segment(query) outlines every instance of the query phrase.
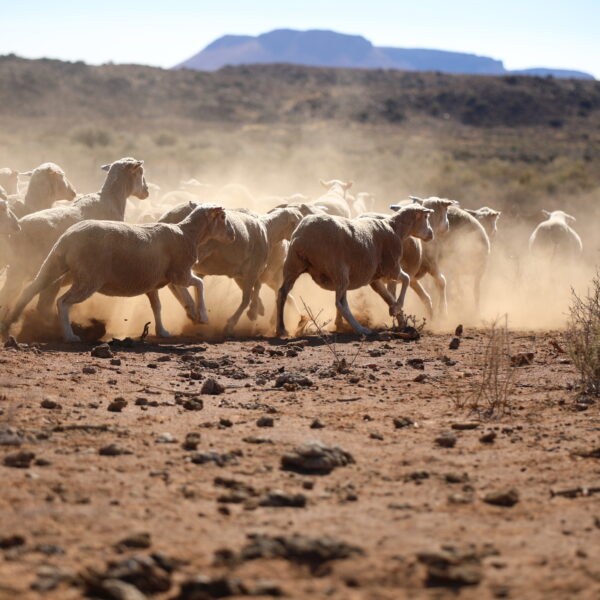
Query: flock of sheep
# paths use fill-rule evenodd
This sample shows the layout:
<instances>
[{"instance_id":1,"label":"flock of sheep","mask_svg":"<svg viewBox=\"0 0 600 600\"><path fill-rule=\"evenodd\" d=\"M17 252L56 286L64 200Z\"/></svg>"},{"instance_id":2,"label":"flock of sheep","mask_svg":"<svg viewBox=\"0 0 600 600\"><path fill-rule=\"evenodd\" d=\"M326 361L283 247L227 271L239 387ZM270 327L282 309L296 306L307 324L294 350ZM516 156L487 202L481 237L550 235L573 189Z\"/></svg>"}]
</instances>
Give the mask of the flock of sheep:
<instances>
[{"instance_id":1,"label":"flock of sheep","mask_svg":"<svg viewBox=\"0 0 600 600\"><path fill-rule=\"evenodd\" d=\"M345 320L358 335L370 333L352 314L346 292L369 286L388 304L390 316L401 317L408 286L417 294L430 318L447 313L446 281L470 277L473 282L473 303L479 307L481 280L486 270L500 212L491 209L463 210L456 201L434 197L423 200L415 197L391 206L392 214L374 213L374 197L369 193L350 194L351 181L320 181L326 192L312 201L301 194L266 199L270 211L260 215L252 197L244 187L231 184L218 190L191 180L157 200L149 195L159 190L145 181L143 161L125 157L101 168L108 172L100 192L78 196L61 168L48 162L27 173L0 168L0 268L4 268L5 280L0 295L0 323L5 334L34 297L39 295L37 310L49 316L56 305L65 341L79 341L70 324L69 309L98 292L108 296L128 297L146 294L151 304L157 336L169 336L162 323L158 290L166 285L194 323L207 323L203 276L216 274L234 279L242 293L242 301L226 323L225 334L230 336L245 310L251 321L266 312L259 293L264 283L277 294L277 305L271 321L279 336L287 335L284 319L285 307L302 314L290 292L301 273L308 273L321 288L335 292L336 326L342 328ZM576 219L557 210L539 224L528 240L531 255L581 255L582 241L569 224ZM436 306L421 280L430 274L436 291ZM28 179L27 190L18 190L24 179ZM71 286L56 300L62 286ZM397 282L402 288L396 297Z\"/></svg>"}]
</instances>

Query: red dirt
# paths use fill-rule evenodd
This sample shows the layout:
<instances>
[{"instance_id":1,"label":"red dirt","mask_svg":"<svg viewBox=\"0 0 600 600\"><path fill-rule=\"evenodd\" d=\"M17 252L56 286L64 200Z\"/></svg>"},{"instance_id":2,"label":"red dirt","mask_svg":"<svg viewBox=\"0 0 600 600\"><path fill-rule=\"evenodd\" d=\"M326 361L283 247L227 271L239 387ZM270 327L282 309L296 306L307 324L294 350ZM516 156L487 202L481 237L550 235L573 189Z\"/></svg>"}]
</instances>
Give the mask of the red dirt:
<instances>
[{"instance_id":1,"label":"red dirt","mask_svg":"<svg viewBox=\"0 0 600 600\"><path fill-rule=\"evenodd\" d=\"M533 364L517 368L517 386L511 398L512 415L480 421L452 402L465 397L476 381L484 334L467 331L458 350L448 350L451 335L426 335L421 341L408 343L391 338L358 342L354 336L339 336L337 350L349 360L359 352L349 373L322 378L315 371L332 365L331 350L316 337L295 357L269 355L269 350L287 350L278 340L250 340L211 344L185 341L113 349L121 365L90 356L90 346L42 345L39 352L28 349L0 349L0 429L12 428L25 439L20 447L0 445L0 546L11 534L24 536L25 543L0 550L0 598L82 598L79 578L42 593L31 588L45 564L81 573L91 566L103 573L107 561L158 552L183 562L171 575L171 590L151 596L158 599L177 597L181 582L196 574L238 576L248 587L258 578L275 580L287 598L378 599L423 598L600 598L600 494L572 498L551 496L551 490L600 485L600 460L573 455L579 447L600 448L598 403L577 407L571 384L576 378L572 365L551 344L560 334L512 333L512 352L534 352ZM225 548L238 553L248 534L330 536L363 549L364 554L332 561L315 569L283 559L262 558L231 566L214 565L214 551ZM463 549L472 543L481 555L481 583L459 588L426 586L426 569L416 554L450 545ZM279 469L282 454L309 440L320 440L350 452L356 462L324 475L307 475ZM218 501L231 491L214 484L217 477L235 479L261 492L276 489L307 496L305 508L257 507L254 496L236 504ZM189 432L200 433L199 451L243 451L235 465L194 464L181 444ZM281 368L302 372L313 380L314 386L293 390L273 387ZM51 464L20 469L1 465L5 456L25 449ZM509 508L483 502L485 494L516 487L520 502ZM115 546L125 535L149 532L151 548L118 550ZM197 392L204 404L203 410L185 410L175 392ZM222 395L199 395L205 378L214 377L226 387ZM133 454L101 457L97 450L114 442ZM458 437L454 448L436 445L435 438L451 429ZM196 360L220 361L230 365L196 365L199 380L188 378ZM107 405L118 396L128 401L122 412L108 412ZM61 409L45 409L39 405L46 396L60 403ZM405 364L409 358L424 358L424 372ZM417 424L396 429L393 420L407 416ZM265 415L274 418L274 427L257 427L256 420ZM476 420L476 429L452 430L452 425ZM156 443L156 437L169 431L177 443ZM478 441L489 430L498 434L492 444ZM272 443L247 443L247 436L268 438ZM136 398L145 398L158 406L136 406ZM309 427L316 417L326 426L320 430ZM263 354L251 351L258 343L266 348ZM428 376L421 383L413 381L421 372ZM457 364L446 365L444 354Z\"/></svg>"}]
</instances>

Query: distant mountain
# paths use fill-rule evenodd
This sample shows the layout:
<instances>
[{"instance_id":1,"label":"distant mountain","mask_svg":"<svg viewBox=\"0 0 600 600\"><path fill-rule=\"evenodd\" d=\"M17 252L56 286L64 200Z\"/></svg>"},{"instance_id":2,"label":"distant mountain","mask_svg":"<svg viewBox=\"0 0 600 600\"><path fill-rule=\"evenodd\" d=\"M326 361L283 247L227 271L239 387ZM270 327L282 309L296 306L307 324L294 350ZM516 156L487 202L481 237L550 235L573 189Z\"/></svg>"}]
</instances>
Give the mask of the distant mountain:
<instances>
[{"instance_id":1,"label":"distant mountain","mask_svg":"<svg viewBox=\"0 0 600 600\"><path fill-rule=\"evenodd\" d=\"M343 34L326 30L314 30L302 31L287 29L278 29L255 37L246 35L226 35L213 42L197 54L174 67L208 71L214 71L226 66L249 64L284 63L308 66L374 69L390 69L412 71L434 71L463 74L505 75L512 72L505 69L502 61L473 54L430 49L378 47L362 36ZM519 74L571 78L595 79L590 74L571 70L538 68L513 72Z\"/></svg>"}]
</instances>

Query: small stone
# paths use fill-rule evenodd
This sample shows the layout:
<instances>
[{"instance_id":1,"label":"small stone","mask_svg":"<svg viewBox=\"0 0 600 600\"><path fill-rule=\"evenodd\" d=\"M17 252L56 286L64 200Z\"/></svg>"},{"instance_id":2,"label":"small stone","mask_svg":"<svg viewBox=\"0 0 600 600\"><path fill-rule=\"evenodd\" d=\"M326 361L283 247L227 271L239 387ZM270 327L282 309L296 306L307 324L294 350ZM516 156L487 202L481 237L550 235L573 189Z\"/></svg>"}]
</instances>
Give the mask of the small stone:
<instances>
[{"instance_id":1,"label":"small stone","mask_svg":"<svg viewBox=\"0 0 600 600\"><path fill-rule=\"evenodd\" d=\"M178 596L174 596L172 600L207 600L237 596L247 595L245 587L239 579L224 576L216 577L211 577L199 575L182 582ZM223 509L227 507L219 507Z\"/></svg>"},{"instance_id":2,"label":"small stone","mask_svg":"<svg viewBox=\"0 0 600 600\"><path fill-rule=\"evenodd\" d=\"M449 349L451 350L455 350L459 348L460 344L460 338L458 337L454 337L451 341L449 345Z\"/></svg>"},{"instance_id":3,"label":"small stone","mask_svg":"<svg viewBox=\"0 0 600 600\"><path fill-rule=\"evenodd\" d=\"M25 537L21 535L16 534L10 535L0 535L0 549L8 549L25 545Z\"/></svg>"},{"instance_id":4,"label":"small stone","mask_svg":"<svg viewBox=\"0 0 600 600\"><path fill-rule=\"evenodd\" d=\"M92 366L87 365L82 368L82 372L85 374L94 374L98 371L97 370L96 368Z\"/></svg>"},{"instance_id":5,"label":"small stone","mask_svg":"<svg viewBox=\"0 0 600 600\"><path fill-rule=\"evenodd\" d=\"M192 397L185 400L182 405L185 410L192 411L198 411L203 410L204 406L202 398Z\"/></svg>"},{"instance_id":6,"label":"small stone","mask_svg":"<svg viewBox=\"0 0 600 600\"><path fill-rule=\"evenodd\" d=\"M91 351L91 356L96 358L109 359L114 357L114 355L110 348L110 347L106 342L95 347Z\"/></svg>"},{"instance_id":7,"label":"small stone","mask_svg":"<svg viewBox=\"0 0 600 600\"><path fill-rule=\"evenodd\" d=\"M351 454L336 446L331 447L319 441L310 441L298 446L291 452L285 453L281 459L281 468L302 473L312 473L327 474L337 467L345 466L355 462Z\"/></svg>"},{"instance_id":8,"label":"small stone","mask_svg":"<svg viewBox=\"0 0 600 600\"><path fill-rule=\"evenodd\" d=\"M110 360L110 364L114 366L121 366L122 362L121 359L117 358L113 358Z\"/></svg>"},{"instance_id":9,"label":"small stone","mask_svg":"<svg viewBox=\"0 0 600 600\"><path fill-rule=\"evenodd\" d=\"M269 492L259 500L259 506L268 507L286 507L305 508L307 500L305 494L287 494L280 490L273 490Z\"/></svg>"},{"instance_id":10,"label":"small stone","mask_svg":"<svg viewBox=\"0 0 600 600\"><path fill-rule=\"evenodd\" d=\"M273 427L274 425L274 420L272 417L266 416L261 416L256 422L257 427Z\"/></svg>"},{"instance_id":11,"label":"small stone","mask_svg":"<svg viewBox=\"0 0 600 600\"><path fill-rule=\"evenodd\" d=\"M262 345L258 344L252 348L251 351L252 353L257 354L264 354L265 352L265 347Z\"/></svg>"},{"instance_id":12,"label":"small stone","mask_svg":"<svg viewBox=\"0 0 600 600\"><path fill-rule=\"evenodd\" d=\"M196 451L201 438L200 434L195 432L187 433L185 440L182 445L183 450L192 451Z\"/></svg>"},{"instance_id":13,"label":"small stone","mask_svg":"<svg viewBox=\"0 0 600 600\"><path fill-rule=\"evenodd\" d=\"M399 429L415 425L414 421L411 418L407 417L397 417L393 419L393 423L395 428Z\"/></svg>"},{"instance_id":14,"label":"small stone","mask_svg":"<svg viewBox=\"0 0 600 600\"><path fill-rule=\"evenodd\" d=\"M315 418L311 423L310 428L313 429L320 429L325 427L325 425L317 418Z\"/></svg>"},{"instance_id":15,"label":"small stone","mask_svg":"<svg viewBox=\"0 0 600 600\"><path fill-rule=\"evenodd\" d=\"M146 532L137 532L129 535L119 541L116 545L119 548L129 548L146 549L151 547L151 537L150 533Z\"/></svg>"},{"instance_id":16,"label":"small stone","mask_svg":"<svg viewBox=\"0 0 600 600\"><path fill-rule=\"evenodd\" d=\"M493 431L488 431L479 438L480 443L492 444L495 440L497 436L497 434Z\"/></svg>"},{"instance_id":17,"label":"small stone","mask_svg":"<svg viewBox=\"0 0 600 600\"><path fill-rule=\"evenodd\" d=\"M208 378L203 384L201 390L201 394L212 395L217 395L222 394L225 390L224 386L216 380L212 378Z\"/></svg>"},{"instance_id":18,"label":"small stone","mask_svg":"<svg viewBox=\"0 0 600 600\"><path fill-rule=\"evenodd\" d=\"M455 434L449 431L448 432L444 432L437 437L435 439L436 444L442 447L451 448L455 446L457 441L457 438Z\"/></svg>"},{"instance_id":19,"label":"small stone","mask_svg":"<svg viewBox=\"0 0 600 600\"><path fill-rule=\"evenodd\" d=\"M31 464L35 457L35 453L28 451L21 451L15 453L9 454L5 456L3 462L5 466L15 468L29 468Z\"/></svg>"},{"instance_id":20,"label":"small stone","mask_svg":"<svg viewBox=\"0 0 600 600\"><path fill-rule=\"evenodd\" d=\"M121 580L115 579L105 579L101 581L96 589L100 590L103 598L109 598L112 600L147 600L147 596L141 592L136 586Z\"/></svg>"},{"instance_id":21,"label":"small stone","mask_svg":"<svg viewBox=\"0 0 600 600\"><path fill-rule=\"evenodd\" d=\"M117 397L108 405L107 410L111 412L120 412L126 407L128 403L125 399L121 397Z\"/></svg>"},{"instance_id":22,"label":"small stone","mask_svg":"<svg viewBox=\"0 0 600 600\"><path fill-rule=\"evenodd\" d=\"M463 326L464 325L460 324L456 327L455 332L455 336L457 337L461 337L463 334Z\"/></svg>"},{"instance_id":23,"label":"small stone","mask_svg":"<svg viewBox=\"0 0 600 600\"><path fill-rule=\"evenodd\" d=\"M148 399L143 397L138 397L140 398L136 398L135 403L136 406L144 406L148 405Z\"/></svg>"},{"instance_id":24,"label":"small stone","mask_svg":"<svg viewBox=\"0 0 600 600\"><path fill-rule=\"evenodd\" d=\"M420 370L424 370L424 363L423 359L419 358L414 358L407 360L407 365L408 365L415 369Z\"/></svg>"},{"instance_id":25,"label":"small stone","mask_svg":"<svg viewBox=\"0 0 600 600\"><path fill-rule=\"evenodd\" d=\"M0 446L19 446L23 444L24 438L15 429L9 428L4 428L0 430Z\"/></svg>"},{"instance_id":26,"label":"small stone","mask_svg":"<svg viewBox=\"0 0 600 600\"><path fill-rule=\"evenodd\" d=\"M99 450L99 455L106 456L114 456L127 455L131 455L132 453L131 451L123 447L113 443L102 447Z\"/></svg>"},{"instance_id":27,"label":"small stone","mask_svg":"<svg viewBox=\"0 0 600 600\"><path fill-rule=\"evenodd\" d=\"M43 408L51 410L59 409L62 407L59 403L54 400L50 398L45 398L41 401L40 406Z\"/></svg>"},{"instance_id":28,"label":"small stone","mask_svg":"<svg viewBox=\"0 0 600 600\"><path fill-rule=\"evenodd\" d=\"M219 420L219 426L223 428L229 428L233 426L233 422L230 419L222 417Z\"/></svg>"},{"instance_id":29,"label":"small stone","mask_svg":"<svg viewBox=\"0 0 600 600\"><path fill-rule=\"evenodd\" d=\"M417 375L413 380L414 382L421 383L425 382L428 378L428 375L424 373Z\"/></svg>"},{"instance_id":30,"label":"small stone","mask_svg":"<svg viewBox=\"0 0 600 600\"><path fill-rule=\"evenodd\" d=\"M175 443L177 442L176 438L172 434L168 432L165 432L160 434L156 437L155 442L161 444L168 444Z\"/></svg>"},{"instance_id":31,"label":"small stone","mask_svg":"<svg viewBox=\"0 0 600 600\"><path fill-rule=\"evenodd\" d=\"M483 497L483 501L489 504L506 507L513 507L519 500L519 492L514 488L500 490L488 493Z\"/></svg>"},{"instance_id":32,"label":"small stone","mask_svg":"<svg viewBox=\"0 0 600 600\"><path fill-rule=\"evenodd\" d=\"M373 431L375 432L370 432L369 437L371 439L382 441L384 440L384 436L378 432Z\"/></svg>"},{"instance_id":33,"label":"small stone","mask_svg":"<svg viewBox=\"0 0 600 600\"><path fill-rule=\"evenodd\" d=\"M289 386L304 387L308 387L313 385L313 381L308 377L302 374L293 372L284 372L276 378L275 387L284 387Z\"/></svg>"}]
</instances>

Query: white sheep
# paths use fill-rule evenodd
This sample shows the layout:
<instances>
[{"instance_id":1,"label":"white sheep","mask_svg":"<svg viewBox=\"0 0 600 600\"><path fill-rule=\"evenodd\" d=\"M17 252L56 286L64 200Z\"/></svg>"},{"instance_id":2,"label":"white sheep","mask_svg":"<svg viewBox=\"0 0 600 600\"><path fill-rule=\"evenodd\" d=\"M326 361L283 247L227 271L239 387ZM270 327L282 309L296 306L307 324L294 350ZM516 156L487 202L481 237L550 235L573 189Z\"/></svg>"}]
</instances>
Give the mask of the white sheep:
<instances>
[{"instance_id":1,"label":"white sheep","mask_svg":"<svg viewBox=\"0 0 600 600\"><path fill-rule=\"evenodd\" d=\"M486 206L476 210L468 209L463 209L468 213L475 218L481 223L487 234L490 242L494 240L497 233L497 221L501 214L501 211L497 211Z\"/></svg>"},{"instance_id":2,"label":"white sheep","mask_svg":"<svg viewBox=\"0 0 600 600\"><path fill-rule=\"evenodd\" d=\"M72 201L76 196L76 191L67 178L64 172L58 165L49 162L41 165L31 171L19 173L20 176L29 177L29 183L24 198L15 200L12 204L13 211L20 219L26 215L52 207L54 202L63 200Z\"/></svg>"},{"instance_id":3,"label":"white sheep","mask_svg":"<svg viewBox=\"0 0 600 600\"><path fill-rule=\"evenodd\" d=\"M18 233L21 229L18 219L9 206L7 199L0 199L0 235L5 236Z\"/></svg>"},{"instance_id":4,"label":"white sheep","mask_svg":"<svg viewBox=\"0 0 600 600\"><path fill-rule=\"evenodd\" d=\"M128 297L147 294L154 314L156 335L162 337L169 336L162 323L158 289L168 284L178 285L187 292L186 287L192 285L196 287L198 299L197 311L191 310L187 313L194 318L197 313L199 322L208 322L203 292L203 282L191 270L196 261L198 248L203 242L216 239L227 244L233 240L234 233L223 208L213 205L199 205L179 224L162 223L139 225L110 221L86 220L72 225L55 244L32 283L24 290L4 324L7 330L19 317L26 306L38 294L66 275L72 280L72 286L56 303L65 341L71 342L81 341L73 332L69 318L69 311L72 305L84 301L95 293L111 296Z\"/></svg>"},{"instance_id":5,"label":"white sheep","mask_svg":"<svg viewBox=\"0 0 600 600\"><path fill-rule=\"evenodd\" d=\"M541 210L547 219L539 224L531 235L529 241L529 251L531 255L538 257L566 259L573 259L582 254L583 248L580 237L569 224L577 221L574 217L560 210L550 212L545 210Z\"/></svg>"},{"instance_id":6,"label":"white sheep","mask_svg":"<svg viewBox=\"0 0 600 600\"><path fill-rule=\"evenodd\" d=\"M359 216L365 213L370 212L374 210L375 200L375 195L365 192L359 192L352 203L352 210L353 216Z\"/></svg>"},{"instance_id":7,"label":"white sheep","mask_svg":"<svg viewBox=\"0 0 600 600\"><path fill-rule=\"evenodd\" d=\"M229 337L242 314L248 307L248 317L252 320L256 319L261 305L259 301L260 279L267 265L270 248L283 239L289 238L303 215L295 208L286 207L265 215L259 216L248 210L225 210L235 232L235 241L231 244L224 244L216 240L207 243L199 250L198 261L193 270L200 276L211 275L223 275L234 279L242 292L242 299L239 306L226 323L225 335ZM160 222L170 222L179 218L193 207L193 202L175 208L161 217ZM169 286L177 298L179 293L174 286Z\"/></svg>"},{"instance_id":8,"label":"white sheep","mask_svg":"<svg viewBox=\"0 0 600 600\"><path fill-rule=\"evenodd\" d=\"M108 171L104 184L100 192L86 195L79 198L67 207L50 208L27 215L20 220L21 232L11 236L10 249L9 268L4 286L0 292L0 308L5 314L10 304L20 291L25 282L33 278L55 242L74 223L87 219L93 219L123 221L127 197L131 195L141 198L147 198L148 192L144 177L143 162L132 158L124 158L101 168ZM51 290L46 290L40 296L39 309L49 311L60 288L58 281Z\"/></svg>"},{"instance_id":9,"label":"white sheep","mask_svg":"<svg viewBox=\"0 0 600 600\"><path fill-rule=\"evenodd\" d=\"M283 336L287 335L284 324L284 308L287 297L298 277L306 271L320 287L335 292L335 302L338 313L337 324L343 316L357 334L367 334L371 331L360 324L351 313L346 297L347 291L369 285L381 296L388 305L392 316L401 314L409 278L400 266L404 239L411 235L427 241L432 239L434 234L428 222L428 217L432 211L421 206L408 206L385 219L369 218L354 220L326 215L315 215L306 217L293 234L283 269L283 281L277 297L277 335ZM397 300L389 292L383 283L389 280L402 281L402 289Z\"/></svg>"},{"instance_id":10,"label":"white sheep","mask_svg":"<svg viewBox=\"0 0 600 600\"><path fill-rule=\"evenodd\" d=\"M327 192L310 203L311 204L318 207L328 214L348 218L352 216L349 203L346 197L347 192L354 183L351 181L346 182L339 180L334 180L326 181L320 180L320 184L327 189Z\"/></svg>"}]
</instances>

